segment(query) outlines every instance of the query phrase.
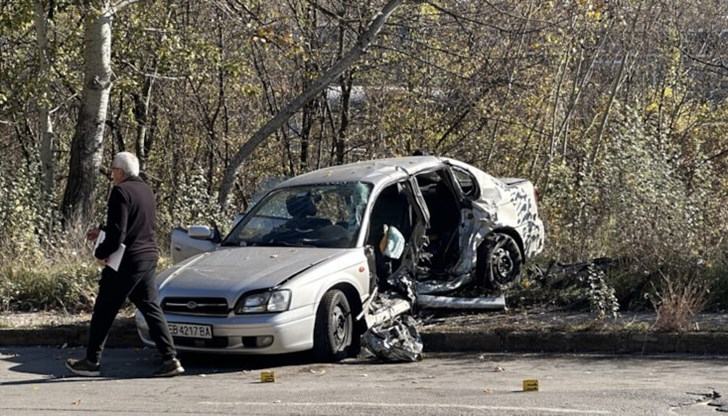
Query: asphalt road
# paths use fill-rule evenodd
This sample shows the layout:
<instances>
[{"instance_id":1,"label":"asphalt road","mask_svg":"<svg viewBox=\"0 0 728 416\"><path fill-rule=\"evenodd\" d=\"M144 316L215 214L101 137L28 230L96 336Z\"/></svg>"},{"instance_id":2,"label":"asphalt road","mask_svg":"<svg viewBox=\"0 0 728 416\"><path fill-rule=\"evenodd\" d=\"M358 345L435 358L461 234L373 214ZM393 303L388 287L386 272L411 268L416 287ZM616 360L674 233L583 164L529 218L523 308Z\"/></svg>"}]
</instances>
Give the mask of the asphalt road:
<instances>
[{"instance_id":1,"label":"asphalt road","mask_svg":"<svg viewBox=\"0 0 728 416\"><path fill-rule=\"evenodd\" d=\"M186 357L183 362L187 370L185 375L169 379L156 379L149 376L158 363L158 357L149 349L106 349L100 378L69 377L64 367L65 358L82 356L83 350L78 348L24 347L0 347L0 415L213 415L372 415L574 415L714 415L722 408L728 389L728 357L667 356L641 357L585 355L482 354L477 353L428 355L422 362L394 364L359 359L337 364L313 364L302 355L266 358L250 357ZM538 380L539 391L523 392L523 380ZM274 371L276 381L264 383L260 381L261 371Z\"/></svg>"}]
</instances>

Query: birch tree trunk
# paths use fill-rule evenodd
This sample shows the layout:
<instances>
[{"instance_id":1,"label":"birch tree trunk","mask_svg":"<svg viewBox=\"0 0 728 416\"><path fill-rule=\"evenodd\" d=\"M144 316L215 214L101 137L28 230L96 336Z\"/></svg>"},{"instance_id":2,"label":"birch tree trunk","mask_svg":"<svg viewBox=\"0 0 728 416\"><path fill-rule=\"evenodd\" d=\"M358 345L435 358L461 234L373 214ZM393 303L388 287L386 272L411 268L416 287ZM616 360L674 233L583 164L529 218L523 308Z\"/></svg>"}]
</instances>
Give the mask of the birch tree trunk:
<instances>
[{"instance_id":1,"label":"birch tree trunk","mask_svg":"<svg viewBox=\"0 0 728 416\"><path fill-rule=\"evenodd\" d=\"M39 104L39 125L41 172L43 179L43 191L46 201L50 200L53 193L54 177L53 148L53 140L54 136L53 127L50 116L50 103L48 99L50 69L48 55L47 19L43 0L35 0L35 7L36 39L37 44L39 64L39 77L42 83L42 95Z\"/></svg>"},{"instance_id":2,"label":"birch tree trunk","mask_svg":"<svg viewBox=\"0 0 728 416\"><path fill-rule=\"evenodd\" d=\"M146 164L148 157L148 153L151 147L151 138L149 126L152 122L150 115L150 105L153 86L155 81L153 77L145 77L142 86L141 94L132 94L134 102L134 117L137 124L135 147L136 154L139 160L140 166L140 172L145 172Z\"/></svg>"},{"instance_id":3,"label":"birch tree trunk","mask_svg":"<svg viewBox=\"0 0 728 416\"><path fill-rule=\"evenodd\" d=\"M93 214L93 203L96 192L97 173L101 163L103 148L103 136L112 81L112 73L110 65L111 43L111 27L113 16L109 0L85 0L84 5L85 12L84 21L84 81L80 107L71 148L68 178L62 205L62 213L66 221L89 221Z\"/></svg>"}]
</instances>

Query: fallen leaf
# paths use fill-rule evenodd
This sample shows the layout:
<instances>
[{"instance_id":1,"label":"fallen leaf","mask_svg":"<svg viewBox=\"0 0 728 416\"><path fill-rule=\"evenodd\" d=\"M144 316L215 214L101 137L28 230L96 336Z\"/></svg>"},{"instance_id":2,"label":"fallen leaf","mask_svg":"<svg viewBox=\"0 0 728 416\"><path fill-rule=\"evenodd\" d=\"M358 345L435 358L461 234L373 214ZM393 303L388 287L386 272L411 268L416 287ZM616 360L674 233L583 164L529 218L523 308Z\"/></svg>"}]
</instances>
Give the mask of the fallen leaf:
<instances>
[{"instance_id":1,"label":"fallen leaf","mask_svg":"<svg viewBox=\"0 0 728 416\"><path fill-rule=\"evenodd\" d=\"M496 372L504 372L505 370L505 369L499 366L496 366L493 371Z\"/></svg>"},{"instance_id":2,"label":"fallen leaf","mask_svg":"<svg viewBox=\"0 0 728 416\"><path fill-rule=\"evenodd\" d=\"M487 388L483 390L484 392L484 393L488 394L492 394L493 392L493 390L489 388Z\"/></svg>"},{"instance_id":3,"label":"fallen leaf","mask_svg":"<svg viewBox=\"0 0 728 416\"><path fill-rule=\"evenodd\" d=\"M81 399L77 399L79 400L75 400L70 404L75 405L80 405L82 401Z\"/></svg>"}]
</instances>

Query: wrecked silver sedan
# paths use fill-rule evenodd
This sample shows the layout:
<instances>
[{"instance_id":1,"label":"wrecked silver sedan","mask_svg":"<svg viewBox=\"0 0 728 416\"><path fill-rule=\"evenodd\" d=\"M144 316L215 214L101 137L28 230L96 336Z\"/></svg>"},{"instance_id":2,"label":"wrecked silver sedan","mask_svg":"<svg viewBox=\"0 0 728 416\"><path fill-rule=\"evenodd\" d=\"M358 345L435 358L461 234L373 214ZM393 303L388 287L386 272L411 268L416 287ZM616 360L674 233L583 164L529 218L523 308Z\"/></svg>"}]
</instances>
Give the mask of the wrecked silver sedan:
<instances>
[{"instance_id":1,"label":"wrecked silver sedan","mask_svg":"<svg viewBox=\"0 0 728 416\"><path fill-rule=\"evenodd\" d=\"M173 257L204 251L176 263L158 277L160 301L179 351L261 354L271 354L311 350L318 361L335 361L357 353L362 349L387 360L418 360L423 348L412 313L419 306L442 306L457 299L475 301L491 293L501 292L518 280L523 264L542 250L545 230L537 212L535 191L530 181L519 179L497 179L463 162L429 155L368 161L326 168L292 178L276 186L235 224L231 232L221 241L215 241L213 232L206 226L191 226L184 238L173 238ZM152 345L144 320L137 316L137 326L143 342Z\"/></svg>"}]
</instances>

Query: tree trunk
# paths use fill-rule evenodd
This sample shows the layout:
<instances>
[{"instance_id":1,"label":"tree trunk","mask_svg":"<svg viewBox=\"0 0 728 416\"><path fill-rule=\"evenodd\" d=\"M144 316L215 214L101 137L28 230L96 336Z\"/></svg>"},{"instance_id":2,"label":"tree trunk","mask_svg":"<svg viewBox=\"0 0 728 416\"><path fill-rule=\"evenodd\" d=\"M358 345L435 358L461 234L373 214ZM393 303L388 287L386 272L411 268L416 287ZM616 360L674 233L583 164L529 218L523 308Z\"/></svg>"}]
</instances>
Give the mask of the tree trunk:
<instances>
[{"instance_id":1,"label":"tree trunk","mask_svg":"<svg viewBox=\"0 0 728 416\"><path fill-rule=\"evenodd\" d=\"M278 129L294 114L309 102L325 88L335 80L347 69L356 62L361 55L365 52L393 12L402 4L405 0L390 0L376 16L368 28L359 38L356 44L347 54L325 73L322 75L257 131L253 135L248 141L243 144L235 155L226 169L220 186L219 201L223 208L227 203L228 196L233 187L237 170L245 159L271 134Z\"/></svg>"},{"instance_id":2,"label":"tree trunk","mask_svg":"<svg viewBox=\"0 0 728 416\"><path fill-rule=\"evenodd\" d=\"M150 105L151 97L154 81L153 77L145 77L142 86L141 94L132 94L134 101L134 116L137 126L135 145L135 149L140 165L140 172L145 172L146 164L148 157L148 152L151 146L149 127L150 121Z\"/></svg>"},{"instance_id":3,"label":"tree trunk","mask_svg":"<svg viewBox=\"0 0 728 416\"><path fill-rule=\"evenodd\" d=\"M39 126L41 170L41 174L43 178L43 192L45 196L44 200L50 201L53 193L54 185L53 140L54 136L53 127L50 116L50 105L48 98L50 69L48 57L47 20L43 0L36 0L35 7L36 38L37 42L39 63L39 77L42 81L42 92L41 99L39 103Z\"/></svg>"},{"instance_id":4,"label":"tree trunk","mask_svg":"<svg viewBox=\"0 0 728 416\"><path fill-rule=\"evenodd\" d=\"M340 76L340 84L341 92L340 96L341 102L341 107L339 127L334 143L334 148L335 162L338 164L343 164L345 155L345 146L348 132L350 116L350 106L351 92L353 84L353 71L347 70ZM347 28L344 24L344 14L343 11L339 14L340 20L337 55L337 59L341 59L343 55L345 46Z\"/></svg>"},{"instance_id":5,"label":"tree trunk","mask_svg":"<svg viewBox=\"0 0 728 416\"><path fill-rule=\"evenodd\" d=\"M640 2L632 22L630 29L630 35L628 44L625 48L608 100L596 136L595 141L589 162L587 166L590 174L597 160L602 143L603 136L606 130L611 110L615 102L618 91L624 80L623 77L626 63L630 56L634 41L636 24L641 14L642 6Z\"/></svg>"},{"instance_id":6,"label":"tree trunk","mask_svg":"<svg viewBox=\"0 0 728 416\"><path fill-rule=\"evenodd\" d=\"M341 92L341 108L339 128L336 136L335 149L336 163L343 164L345 159L345 151L350 119L350 103L353 80L353 74L347 70L347 74L342 75L340 82Z\"/></svg>"},{"instance_id":7,"label":"tree trunk","mask_svg":"<svg viewBox=\"0 0 728 416\"><path fill-rule=\"evenodd\" d=\"M81 102L71 149L68 180L63 199L62 212L66 221L89 221L93 214L93 203L95 198L97 174L101 163L103 148L103 136L112 81L112 72L110 66L111 38L111 26L113 15L109 0L86 0L84 4L85 11L84 26L84 80ZM96 10L104 10L99 14Z\"/></svg>"}]
</instances>

